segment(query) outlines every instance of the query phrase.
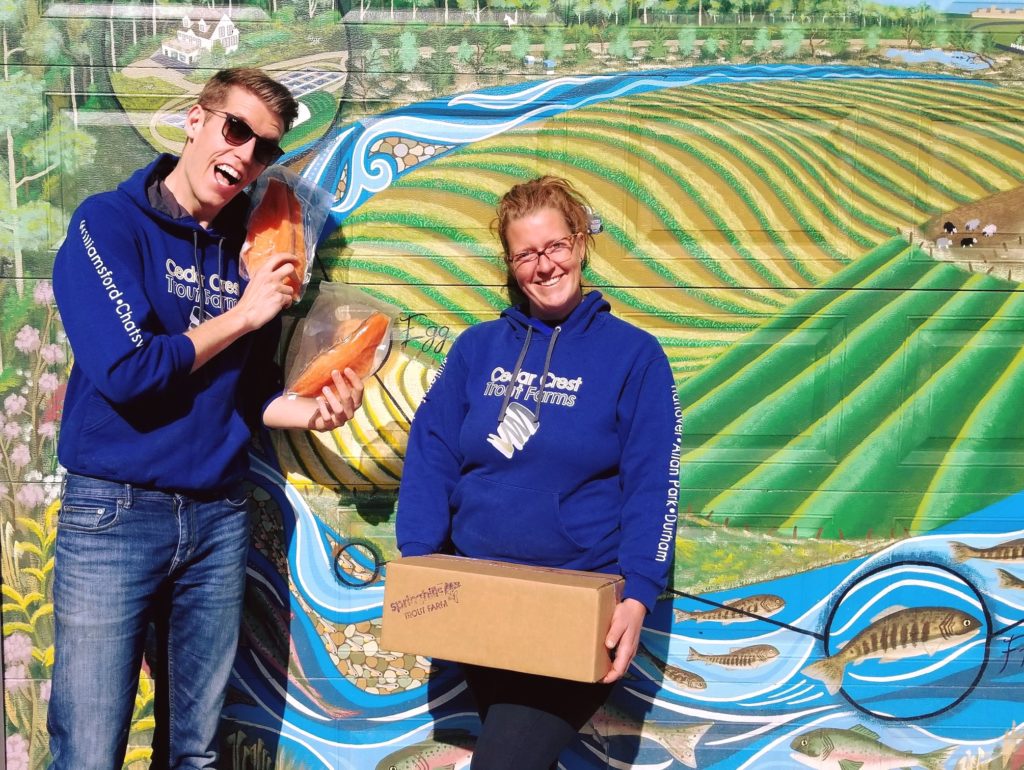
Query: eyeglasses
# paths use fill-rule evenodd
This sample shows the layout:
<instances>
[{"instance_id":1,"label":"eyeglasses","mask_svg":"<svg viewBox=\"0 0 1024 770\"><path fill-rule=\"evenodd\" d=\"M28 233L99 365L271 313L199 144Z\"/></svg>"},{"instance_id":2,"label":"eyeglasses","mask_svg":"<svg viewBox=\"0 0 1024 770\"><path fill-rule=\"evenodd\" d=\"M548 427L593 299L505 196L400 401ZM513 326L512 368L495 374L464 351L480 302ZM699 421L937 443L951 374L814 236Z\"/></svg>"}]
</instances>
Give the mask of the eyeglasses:
<instances>
[{"instance_id":1,"label":"eyeglasses","mask_svg":"<svg viewBox=\"0 0 1024 770\"><path fill-rule=\"evenodd\" d=\"M541 256L546 256L550 259L560 263L568 258L571 254L576 239L580 233L575 233L552 242L539 250L527 250L519 252L511 256L508 261L515 269L532 264L539 260Z\"/></svg>"},{"instance_id":2,"label":"eyeglasses","mask_svg":"<svg viewBox=\"0 0 1024 770\"><path fill-rule=\"evenodd\" d=\"M262 165L269 166L276 162L284 153L277 141L260 136L243 120L229 113L203 106L204 111L223 117L222 132L223 139L233 146L241 146L254 139L253 159Z\"/></svg>"}]
</instances>

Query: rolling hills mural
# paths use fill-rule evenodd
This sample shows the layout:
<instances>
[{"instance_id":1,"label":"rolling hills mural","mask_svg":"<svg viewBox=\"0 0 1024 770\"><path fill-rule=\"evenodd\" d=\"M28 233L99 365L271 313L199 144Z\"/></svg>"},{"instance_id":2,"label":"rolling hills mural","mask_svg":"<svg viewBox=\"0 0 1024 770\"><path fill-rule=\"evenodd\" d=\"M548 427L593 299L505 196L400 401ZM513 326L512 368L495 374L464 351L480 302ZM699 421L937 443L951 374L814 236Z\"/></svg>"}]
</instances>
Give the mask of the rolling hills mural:
<instances>
[{"instance_id":1,"label":"rolling hills mural","mask_svg":"<svg viewBox=\"0 0 1024 770\"><path fill-rule=\"evenodd\" d=\"M654 332L669 356L686 416L674 577L643 632L641 653L610 701L560 760L563 768L903 768L1008 770L1024 767L1020 697L1024 610L1024 437L1017 414L1024 387L1024 205L1024 135L1017 41L1024 25L1012 9L709 3L357 6L331 9L312 3L207 8L14 4L3 12L6 193L0 208L0 353L3 412L0 430L5 756L10 769L47 766L45 716L53 649L49 594L60 480L54 446L69 358L47 277L66 214L87 194L110 186L159 151L181 147L180 116L211 69L236 62L266 65L301 98L303 118L287 138L285 163L331 192L335 203L321 242L315 279L345 282L395 309L395 343L356 420L329 434L289 432L255 436L251 477L253 541L241 645L223 721L224 768L458 769L468 767L478 723L455 666L379 646L382 591L394 545L393 516L407 432L423 394L457 334L504 307L503 272L491 223L496 200L514 183L549 171L569 177L592 203L596 250L584 281L604 293L618 314ZM154 683L142 677L126 767L147 767L153 726ZM307 304L292 311L280 354L286 361Z\"/></svg>"}]
</instances>

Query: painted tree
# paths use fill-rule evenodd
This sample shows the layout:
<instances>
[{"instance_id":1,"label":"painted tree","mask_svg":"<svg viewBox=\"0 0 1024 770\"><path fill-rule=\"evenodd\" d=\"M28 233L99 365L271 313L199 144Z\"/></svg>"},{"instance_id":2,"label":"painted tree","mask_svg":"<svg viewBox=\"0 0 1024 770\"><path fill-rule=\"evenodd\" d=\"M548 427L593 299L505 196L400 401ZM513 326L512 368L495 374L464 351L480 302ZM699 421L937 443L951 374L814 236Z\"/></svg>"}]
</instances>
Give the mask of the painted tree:
<instances>
[{"instance_id":1,"label":"painted tree","mask_svg":"<svg viewBox=\"0 0 1024 770\"><path fill-rule=\"evenodd\" d=\"M583 19L593 8L592 0L572 0L572 9L577 18L577 24L582 26Z\"/></svg>"},{"instance_id":2,"label":"painted tree","mask_svg":"<svg viewBox=\"0 0 1024 770\"><path fill-rule=\"evenodd\" d=\"M661 61L665 60L668 56L667 35L665 28L661 26L655 26L650 30L649 39L650 44L645 54L645 58Z\"/></svg>"},{"instance_id":3,"label":"painted tree","mask_svg":"<svg viewBox=\"0 0 1024 770\"><path fill-rule=\"evenodd\" d=\"M10 255L19 293L23 293L24 251L42 251L52 246L61 229L60 212L43 199L26 200L21 188L58 170L72 172L91 162L95 152L95 140L89 135L76 130L66 120L54 120L49 130L44 129L47 116L43 82L24 72L16 72L0 82L0 104L5 105L0 115L0 132L6 144L5 197L0 214L0 250Z\"/></svg>"},{"instance_id":4,"label":"painted tree","mask_svg":"<svg viewBox=\"0 0 1024 770\"><path fill-rule=\"evenodd\" d=\"M541 20L546 19L552 12L552 0L523 0L521 7L534 18Z\"/></svg>"},{"instance_id":5,"label":"painted tree","mask_svg":"<svg viewBox=\"0 0 1024 770\"><path fill-rule=\"evenodd\" d=\"M707 4L708 15L710 16L713 24L718 24L718 17L721 13L723 9L723 0L710 0Z\"/></svg>"},{"instance_id":6,"label":"painted tree","mask_svg":"<svg viewBox=\"0 0 1024 770\"><path fill-rule=\"evenodd\" d=\"M880 45L882 33L880 27L875 26L869 29L864 36L864 50L871 52L877 51Z\"/></svg>"},{"instance_id":7,"label":"painted tree","mask_svg":"<svg viewBox=\"0 0 1024 770\"><path fill-rule=\"evenodd\" d=\"M720 36L715 32L709 32L706 36L701 51L702 58L709 60L713 60L718 59L720 43Z\"/></svg>"},{"instance_id":8,"label":"painted tree","mask_svg":"<svg viewBox=\"0 0 1024 770\"><path fill-rule=\"evenodd\" d=\"M544 49L546 57L556 61L562 59L564 55L565 45L564 35L561 27L551 27L546 34L544 44Z\"/></svg>"},{"instance_id":9,"label":"painted tree","mask_svg":"<svg viewBox=\"0 0 1024 770\"><path fill-rule=\"evenodd\" d=\"M420 50L416 34L411 30L404 30L399 37L399 62L402 70L408 73L414 71L418 66L420 59Z\"/></svg>"},{"instance_id":10,"label":"painted tree","mask_svg":"<svg viewBox=\"0 0 1024 770\"><path fill-rule=\"evenodd\" d=\"M633 51L632 41L629 33L629 29L625 27L620 27L616 32L613 40L608 49L608 53L617 58L624 60L631 58Z\"/></svg>"},{"instance_id":11,"label":"painted tree","mask_svg":"<svg viewBox=\"0 0 1024 770\"><path fill-rule=\"evenodd\" d=\"M456 0L457 5L460 10L474 14L475 21L478 25L481 20L482 5L481 5L480 0Z\"/></svg>"},{"instance_id":12,"label":"painted tree","mask_svg":"<svg viewBox=\"0 0 1024 770\"><path fill-rule=\"evenodd\" d=\"M679 58L684 59L690 57L693 53L694 48L697 42L697 30L693 28L681 28L677 34L678 52Z\"/></svg>"},{"instance_id":13,"label":"painted tree","mask_svg":"<svg viewBox=\"0 0 1024 770\"><path fill-rule=\"evenodd\" d=\"M68 60L69 86L74 125L78 126L78 100L80 91L87 91L95 85L94 64L94 46L96 37L93 20L88 18L71 18L63 20L65 38L64 47ZM76 78L76 66L78 75Z\"/></svg>"},{"instance_id":14,"label":"painted tree","mask_svg":"<svg viewBox=\"0 0 1024 770\"><path fill-rule=\"evenodd\" d=\"M572 46L572 54L574 59L577 64L583 64L592 60L592 51L590 47L591 39L590 32L587 26L580 24L570 28L569 32L570 42Z\"/></svg>"},{"instance_id":15,"label":"painted tree","mask_svg":"<svg viewBox=\"0 0 1024 770\"><path fill-rule=\"evenodd\" d=\"M607 0L607 6L613 18L613 24L618 27L620 16L627 10L628 0Z\"/></svg>"},{"instance_id":16,"label":"painted tree","mask_svg":"<svg viewBox=\"0 0 1024 770\"><path fill-rule=\"evenodd\" d=\"M863 12L864 16L869 16L874 17L877 27L881 27L883 22L884 12L883 6L879 3L873 2L866 2L863 7Z\"/></svg>"},{"instance_id":17,"label":"painted tree","mask_svg":"<svg viewBox=\"0 0 1024 770\"><path fill-rule=\"evenodd\" d=\"M782 54L784 58L794 58L798 56L803 44L804 38L804 31L801 25L795 22L791 22L783 27L782 40Z\"/></svg>"},{"instance_id":18,"label":"painted tree","mask_svg":"<svg viewBox=\"0 0 1024 770\"><path fill-rule=\"evenodd\" d=\"M759 56L763 56L767 54L771 51L772 44L771 39L771 33L767 27L762 27L756 30L753 40L753 53Z\"/></svg>"},{"instance_id":19,"label":"painted tree","mask_svg":"<svg viewBox=\"0 0 1024 770\"><path fill-rule=\"evenodd\" d=\"M528 32L524 29L520 28L515 31L510 47L510 50L513 60L521 62L530 50L530 41Z\"/></svg>"},{"instance_id":20,"label":"painted tree","mask_svg":"<svg viewBox=\"0 0 1024 770\"><path fill-rule=\"evenodd\" d=\"M991 51L992 45L991 36L980 30L975 30L971 37L970 50L983 58L987 58L986 54Z\"/></svg>"},{"instance_id":21,"label":"painted tree","mask_svg":"<svg viewBox=\"0 0 1024 770\"><path fill-rule=\"evenodd\" d=\"M841 57L846 53L849 47L850 39L849 31L846 27L840 26L836 26L829 32L828 39L828 48L834 57Z\"/></svg>"},{"instance_id":22,"label":"painted tree","mask_svg":"<svg viewBox=\"0 0 1024 770\"><path fill-rule=\"evenodd\" d=\"M0 27L2 31L3 77L6 81L9 77L9 66L10 58L16 53L24 51L23 47L11 47L9 40L9 30L16 29L22 19L25 9L23 0L0 0Z\"/></svg>"}]
</instances>

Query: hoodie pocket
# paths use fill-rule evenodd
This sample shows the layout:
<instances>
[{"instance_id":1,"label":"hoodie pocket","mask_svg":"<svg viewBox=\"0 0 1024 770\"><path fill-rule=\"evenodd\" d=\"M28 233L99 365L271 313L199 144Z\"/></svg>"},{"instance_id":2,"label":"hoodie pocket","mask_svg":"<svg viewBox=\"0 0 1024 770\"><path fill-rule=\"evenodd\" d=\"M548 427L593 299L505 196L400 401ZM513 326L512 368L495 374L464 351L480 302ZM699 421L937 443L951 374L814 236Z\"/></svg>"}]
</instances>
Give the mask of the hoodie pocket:
<instances>
[{"instance_id":1,"label":"hoodie pocket","mask_svg":"<svg viewBox=\"0 0 1024 770\"><path fill-rule=\"evenodd\" d=\"M470 476L463 479L457 487L452 500L453 509L452 540L459 552L472 557L522 561L542 566L558 566L580 555L585 549L568 534L560 518L558 494L503 484L478 476Z\"/></svg>"}]
</instances>

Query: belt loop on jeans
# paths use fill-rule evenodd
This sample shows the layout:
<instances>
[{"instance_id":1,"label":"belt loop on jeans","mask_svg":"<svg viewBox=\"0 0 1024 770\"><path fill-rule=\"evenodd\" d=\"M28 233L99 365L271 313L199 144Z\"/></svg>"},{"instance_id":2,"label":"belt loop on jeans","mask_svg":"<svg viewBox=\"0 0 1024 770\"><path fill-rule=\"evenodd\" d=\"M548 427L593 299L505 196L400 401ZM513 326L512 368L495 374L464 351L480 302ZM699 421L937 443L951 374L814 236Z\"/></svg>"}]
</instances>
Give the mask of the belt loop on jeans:
<instances>
[{"instance_id":1,"label":"belt loop on jeans","mask_svg":"<svg viewBox=\"0 0 1024 770\"><path fill-rule=\"evenodd\" d=\"M124 500L123 504L125 508L130 509L133 503L133 486L129 483L124 484Z\"/></svg>"}]
</instances>

